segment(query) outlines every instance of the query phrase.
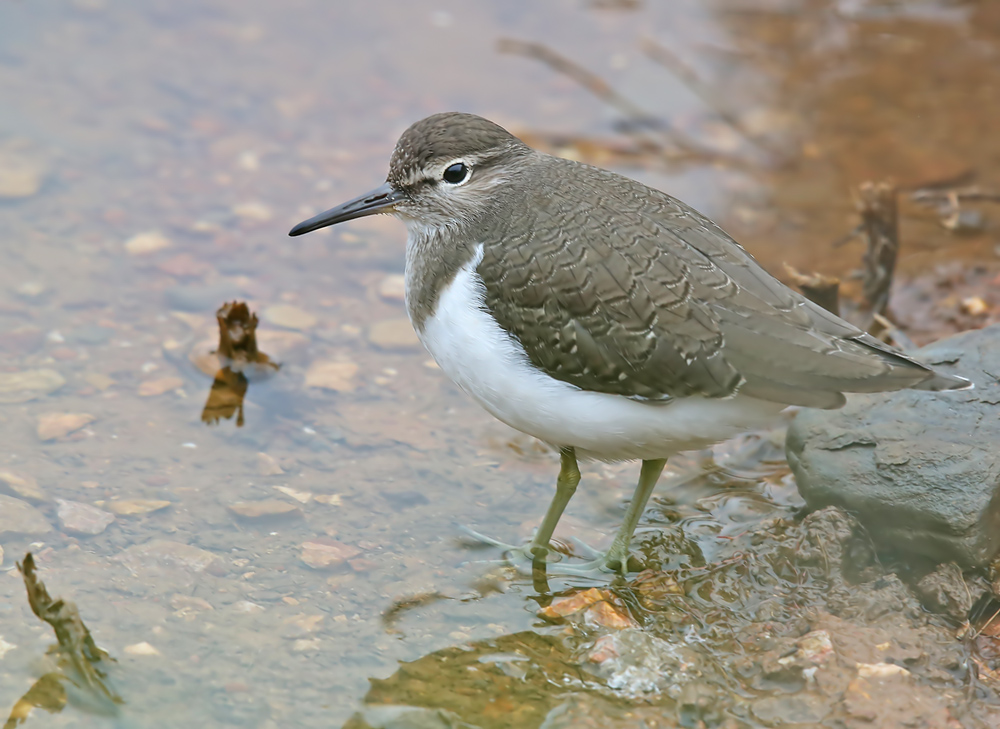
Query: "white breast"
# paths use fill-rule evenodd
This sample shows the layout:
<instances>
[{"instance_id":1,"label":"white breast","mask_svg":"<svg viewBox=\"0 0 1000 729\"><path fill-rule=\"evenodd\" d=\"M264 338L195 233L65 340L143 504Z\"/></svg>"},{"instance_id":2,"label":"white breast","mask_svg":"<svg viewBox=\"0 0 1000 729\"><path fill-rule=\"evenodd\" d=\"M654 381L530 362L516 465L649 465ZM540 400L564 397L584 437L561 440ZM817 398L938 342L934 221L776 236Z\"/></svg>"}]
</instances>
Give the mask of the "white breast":
<instances>
[{"instance_id":1,"label":"white breast","mask_svg":"<svg viewBox=\"0 0 1000 729\"><path fill-rule=\"evenodd\" d=\"M574 446L580 456L611 460L666 458L680 451L701 448L769 422L784 406L739 395L730 399L687 398L661 403L636 401L622 396L586 391L551 377L532 366L520 343L500 328L484 306L484 285L475 270L484 254L480 245L474 258L458 272L451 284L441 293L434 314L426 320L419 338L444 372L495 417L514 428L557 446Z\"/></svg>"}]
</instances>

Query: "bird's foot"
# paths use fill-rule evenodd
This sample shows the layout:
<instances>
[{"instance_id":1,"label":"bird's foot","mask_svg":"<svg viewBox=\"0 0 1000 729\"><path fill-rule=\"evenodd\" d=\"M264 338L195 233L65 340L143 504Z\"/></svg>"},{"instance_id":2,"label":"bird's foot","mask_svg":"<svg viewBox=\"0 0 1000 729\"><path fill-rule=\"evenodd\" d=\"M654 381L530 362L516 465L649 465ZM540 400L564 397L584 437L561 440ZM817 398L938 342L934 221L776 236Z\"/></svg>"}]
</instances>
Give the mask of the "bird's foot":
<instances>
[{"instance_id":1,"label":"bird's foot","mask_svg":"<svg viewBox=\"0 0 1000 729\"><path fill-rule=\"evenodd\" d=\"M632 555L626 554L625 558L595 549L580 540L573 538L569 544L554 539L548 549L535 545L533 540L520 545L512 545L482 534L462 525L461 530L469 537L478 542L502 549L504 554L502 562L513 567L519 572L529 576L541 569L549 575L558 576L562 575L606 579L609 574L623 574L641 569ZM583 562L570 561L575 558L583 558Z\"/></svg>"}]
</instances>

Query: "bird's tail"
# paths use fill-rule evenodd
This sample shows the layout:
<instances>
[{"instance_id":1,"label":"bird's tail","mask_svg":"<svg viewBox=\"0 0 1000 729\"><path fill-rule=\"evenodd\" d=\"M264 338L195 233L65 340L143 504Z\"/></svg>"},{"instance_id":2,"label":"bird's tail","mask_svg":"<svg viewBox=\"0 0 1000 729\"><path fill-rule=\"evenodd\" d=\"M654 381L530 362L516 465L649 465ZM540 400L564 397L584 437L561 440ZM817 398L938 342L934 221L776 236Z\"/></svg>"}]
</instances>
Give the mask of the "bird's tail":
<instances>
[{"instance_id":1,"label":"bird's tail","mask_svg":"<svg viewBox=\"0 0 1000 729\"><path fill-rule=\"evenodd\" d=\"M917 384L910 386L914 389L933 391L947 391L973 389L974 385L971 381L965 378L953 375L945 374L934 371L933 376Z\"/></svg>"}]
</instances>

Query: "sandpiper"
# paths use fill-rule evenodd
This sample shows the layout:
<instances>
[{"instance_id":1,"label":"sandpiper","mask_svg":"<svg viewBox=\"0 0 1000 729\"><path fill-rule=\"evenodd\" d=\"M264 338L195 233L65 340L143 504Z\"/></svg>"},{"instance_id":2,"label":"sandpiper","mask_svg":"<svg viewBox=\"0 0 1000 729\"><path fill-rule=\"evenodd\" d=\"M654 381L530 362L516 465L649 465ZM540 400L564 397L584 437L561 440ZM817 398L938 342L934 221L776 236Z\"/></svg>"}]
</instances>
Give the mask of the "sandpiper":
<instances>
[{"instance_id":1,"label":"sandpiper","mask_svg":"<svg viewBox=\"0 0 1000 729\"><path fill-rule=\"evenodd\" d=\"M845 392L872 392L904 389L949 390L969 387L968 380L937 372L891 348L780 283L714 222L675 198L618 174L535 151L495 123L467 113L440 113L417 122L403 133L392 154L386 184L293 227L292 236L368 215L389 213L404 221L409 231L405 257L406 309L419 338L443 371L498 420L559 448L562 463L554 497L532 541L515 552L527 560L551 560L550 538L580 479L577 458L642 461L638 485L610 550L584 569L627 570L630 539L669 456L704 447L767 423L789 405L834 409L845 403Z\"/></svg>"}]
</instances>

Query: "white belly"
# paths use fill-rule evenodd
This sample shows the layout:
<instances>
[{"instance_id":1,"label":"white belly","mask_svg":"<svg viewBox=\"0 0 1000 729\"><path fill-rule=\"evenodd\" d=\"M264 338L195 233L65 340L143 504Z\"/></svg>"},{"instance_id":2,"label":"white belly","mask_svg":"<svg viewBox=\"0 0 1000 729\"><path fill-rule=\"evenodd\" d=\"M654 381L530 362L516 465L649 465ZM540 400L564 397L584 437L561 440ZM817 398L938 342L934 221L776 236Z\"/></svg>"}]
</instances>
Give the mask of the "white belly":
<instances>
[{"instance_id":1,"label":"white belly","mask_svg":"<svg viewBox=\"0 0 1000 729\"><path fill-rule=\"evenodd\" d=\"M579 456L610 460L666 458L680 451L702 448L769 422L783 409L782 405L740 396L727 399L687 398L661 403L637 401L622 396L585 391L553 378L534 368L517 340L504 332L484 307L484 286L475 271L482 257L481 245L476 256L458 272L452 284L441 293L434 315L426 320L419 338L444 372L491 414L509 426L557 446L574 446Z\"/></svg>"}]
</instances>

